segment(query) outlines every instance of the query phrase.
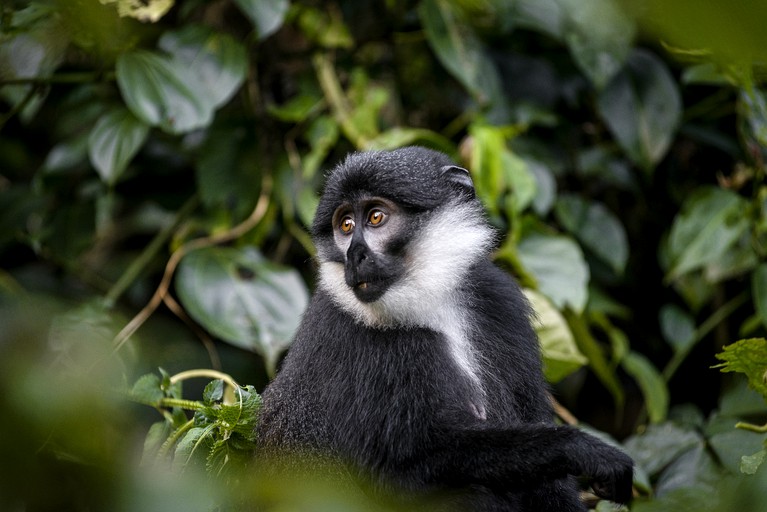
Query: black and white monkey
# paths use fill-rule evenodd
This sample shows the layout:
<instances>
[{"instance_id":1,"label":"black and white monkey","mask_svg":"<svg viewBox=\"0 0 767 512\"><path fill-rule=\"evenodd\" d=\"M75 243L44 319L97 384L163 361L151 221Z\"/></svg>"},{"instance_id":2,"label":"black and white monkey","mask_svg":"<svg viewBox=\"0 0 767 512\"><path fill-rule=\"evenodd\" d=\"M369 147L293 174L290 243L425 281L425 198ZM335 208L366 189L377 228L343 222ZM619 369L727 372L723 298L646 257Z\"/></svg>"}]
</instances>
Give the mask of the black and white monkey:
<instances>
[{"instance_id":1,"label":"black and white monkey","mask_svg":"<svg viewBox=\"0 0 767 512\"><path fill-rule=\"evenodd\" d=\"M279 374L264 392L259 431L260 441L269 448L310 453L328 453L350 464L385 489L396 489L407 495L447 493L455 510L582 511L575 476L588 477L598 495L621 503L631 499L632 460L617 449L573 427L555 425L547 387L543 377L538 342L530 321L530 309L516 282L487 258L495 242L495 232L488 226L468 172L441 153L416 147L386 152L353 153L330 173L312 226L319 266L319 284Z\"/></svg>"}]
</instances>

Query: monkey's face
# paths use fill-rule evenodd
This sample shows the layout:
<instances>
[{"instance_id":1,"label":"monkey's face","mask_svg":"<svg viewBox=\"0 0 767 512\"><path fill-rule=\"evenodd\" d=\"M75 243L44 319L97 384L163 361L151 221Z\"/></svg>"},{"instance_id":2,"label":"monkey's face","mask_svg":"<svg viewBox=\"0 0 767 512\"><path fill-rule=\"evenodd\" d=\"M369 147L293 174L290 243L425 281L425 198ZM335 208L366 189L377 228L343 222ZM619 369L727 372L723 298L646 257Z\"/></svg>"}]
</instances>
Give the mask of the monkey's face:
<instances>
[{"instance_id":1,"label":"monkey's face","mask_svg":"<svg viewBox=\"0 0 767 512\"><path fill-rule=\"evenodd\" d=\"M493 232L486 224L480 204L476 198L468 171L454 165L446 155L421 148L406 148L389 152L354 153L329 174L324 192L320 200L312 228L319 265L319 290L330 295L335 304L366 326L385 328L397 326L430 326L442 322L442 316L450 314L454 291L473 264L486 255L493 242Z\"/></svg>"},{"instance_id":2,"label":"monkey's face","mask_svg":"<svg viewBox=\"0 0 767 512\"><path fill-rule=\"evenodd\" d=\"M332 220L334 242L340 254L344 254L344 278L346 283L360 301L367 303L376 301L395 283L402 277L405 269L403 248L407 245L412 218L390 200L377 197L364 197L353 202L344 203L335 210Z\"/></svg>"}]
</instances>

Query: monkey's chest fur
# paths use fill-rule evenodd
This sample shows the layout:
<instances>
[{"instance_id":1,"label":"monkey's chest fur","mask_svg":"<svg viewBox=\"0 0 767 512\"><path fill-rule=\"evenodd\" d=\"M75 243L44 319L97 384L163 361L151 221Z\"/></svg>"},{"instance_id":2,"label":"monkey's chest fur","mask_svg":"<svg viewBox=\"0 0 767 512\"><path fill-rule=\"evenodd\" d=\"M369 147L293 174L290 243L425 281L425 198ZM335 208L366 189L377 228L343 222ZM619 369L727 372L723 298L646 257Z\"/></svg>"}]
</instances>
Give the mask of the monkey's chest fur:
<instances>
[{"instance_id":1,"label":"monkey's chest fur","mask_svg":"<svg viewBox=\"0 0 767 512\"><path fill-rule=\"evenodd\" d=\"M445 334L428 328L378 329L364 326L338 310L327 296L319 293L313 300L278 378L265 391L260 433L262 442L272 446L328 452L367 471L374 479L395 480L402 469L428 457L436 433L445 428L501 428L507 425L540 421L546 417L545 397L529 396L530 390L545 389L536 378L529 382L529 372L540 365L535 347L515 347L513 340L490 337L472 340L477 358L484 363L479 377L483 391L479 396L476 383L456 362ZM334 323L312 321L328 315L335 319ZM477 415L477 403L483 404L483 415ZM484 320L490 323L500 320L489 317ZM316 325L323 325L323 332L317 332ZM419 483L405 478L407 485Z\"/></svg>"}]
</instances>

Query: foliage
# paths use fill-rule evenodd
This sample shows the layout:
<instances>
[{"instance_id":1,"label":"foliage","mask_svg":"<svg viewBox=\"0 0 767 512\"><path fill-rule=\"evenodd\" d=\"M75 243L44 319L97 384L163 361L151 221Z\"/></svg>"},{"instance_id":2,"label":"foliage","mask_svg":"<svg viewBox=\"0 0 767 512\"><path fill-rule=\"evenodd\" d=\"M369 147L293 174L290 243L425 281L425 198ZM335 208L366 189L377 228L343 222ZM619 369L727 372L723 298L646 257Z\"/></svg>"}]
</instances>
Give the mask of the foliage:
<instances>
[{"instance_id":1,"label":"foliage","mask_svg":"<svg viewBox=\"0 0 767 512\"><path fill-rule=\"evenodd\" d=\"M714 1L436 0L413 1L201 0L7 1L0 6L0 336L3 425L3 459L35 461L9 477L0 498L21 508L158 509L124 497L137 494L192 510L231 502L190 468L199 464L217 472L225 458L250 448L257 394L276 369L314 284L310 262L314 251L308 233L324 171L350 151L420 144L445 151L468 168L500 241L494 260L518 278L535 309L547 374L560 401L583 420L622 439L639 462L637 510L725 509L759 502L758 482L764 479L764 433L757 431L767 419L764 401L742 390L743 376L721 375L710 367L724 345L724 371L745 372L752 387L763 392L763 338L767 332L767 190L764 160L767 143L767 91L764 86L763 6L739 1L723 6ZM240 388L229 376L201 391L201 402L182 397L172 374L209 366L253 385ZM183 479L169 478L160 465L132 463L131 453L149 428L147 452L191 462ZM130 396L161 411L163 420L150 428L144 416L105 390L131 390ZM67 474L48 503L24 482L56 481ZM172 369L158 377L138 377L159 366ZM269 495L269 486L255 485L256 499ZM76 489L101 489L89 496Z\"/></svg>"}]
</instances>

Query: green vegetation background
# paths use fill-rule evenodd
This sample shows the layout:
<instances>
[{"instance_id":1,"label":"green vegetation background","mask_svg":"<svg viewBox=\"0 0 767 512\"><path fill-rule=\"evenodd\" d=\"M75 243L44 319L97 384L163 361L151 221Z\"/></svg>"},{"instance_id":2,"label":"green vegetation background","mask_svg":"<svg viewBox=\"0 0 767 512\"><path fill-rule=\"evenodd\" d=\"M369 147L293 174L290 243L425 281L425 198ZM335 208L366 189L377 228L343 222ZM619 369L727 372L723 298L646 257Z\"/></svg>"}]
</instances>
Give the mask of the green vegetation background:
<instances>
[{"instance_id":1,"label":"green vegetation background","mask_svg":"<svg viewBox=\"0 0 767 512\"><path fill-rule=\"evenodd\" d=\"M323 475L305 474L287 484L271 481L263 462L249 457L260 391L274 374L313 287L312 244L307 234L325 171L350 151L418 144L443 150L470 169L491 221L503 238L493 258L519 280L536 309L547 372L566 421L576 421L620 442L638 461L633 510L759 510L767 500L765 435L767 416L767 185L765 181L767 117L765 4L757 1L479 0L341 0L326 2L275 0L35 0L0 2L0 461L0 508L11 510L214 510L260 506L266 510L384 510L387 505L333 491Z\"/></svg>"}]
</instances>

